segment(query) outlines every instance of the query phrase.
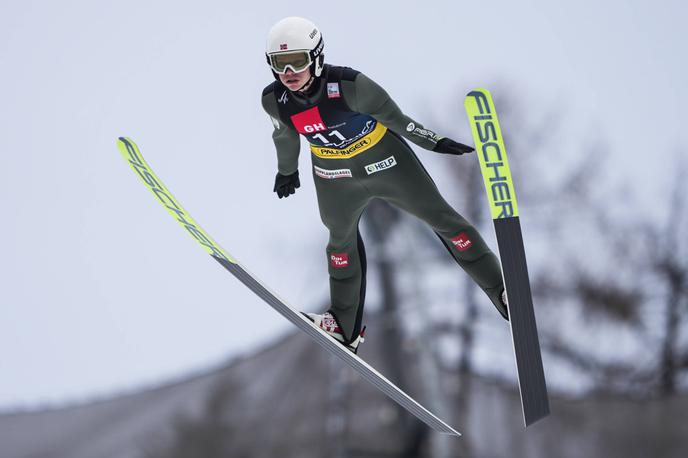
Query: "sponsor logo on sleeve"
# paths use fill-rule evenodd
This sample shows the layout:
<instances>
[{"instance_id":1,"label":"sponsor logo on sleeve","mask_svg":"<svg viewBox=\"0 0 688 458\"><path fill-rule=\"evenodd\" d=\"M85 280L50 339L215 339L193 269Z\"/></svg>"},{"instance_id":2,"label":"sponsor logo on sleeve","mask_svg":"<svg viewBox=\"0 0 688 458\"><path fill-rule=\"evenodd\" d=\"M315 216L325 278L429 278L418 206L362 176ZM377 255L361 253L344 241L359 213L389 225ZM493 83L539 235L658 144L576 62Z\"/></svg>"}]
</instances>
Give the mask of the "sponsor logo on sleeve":
<instances>
[{"instance_id":1,"label":"sponsor logo on sleeve","mask_svg":"<svg viewBox=\"0 0 688 458\"><path fill-rule=\"evenodd\" d=\"M314 171L316 175L324 179L335 179L348 177L352 177L352 173L350 169L335 169L337 170L324 169L314 165Z\"/></svg>"},{"instance_id":2,"label":"sponsor logo on sleeve","mask_svg":"<svg viewBox=\"0 0 688 458\"><path fill-rule=\"evenodd\" d=\"M376 173L380 171L386 170L397 165L397 163L394 156L390 156L390 157L381 161L375 163L369 164L365 166L366 173L369 175Z\"/></svg>"},{"instance_id":3,"label":"sponsor logo on sleeve","mask_svg":"<svg viewBox=\"0 0 688 458\"><path fill-rule=\"evenodd\" d=\"M451 239L452 244L461 252L468 250L472 246L472 242L468 236L465 232L462 232L455 237Z\"/></svg>"},{"instance_id":4,"label":"sponsor logo on sleeve","mask_svg":"<svg viewBox=\"0 0 688 458\"><path fill-rule=\"evenodd\" d=\"M284 104L286 104L288 101L288 95L286 89L279 98L278 101Z\"/></svg>"},{"instance_id":5,"label":"sponsor logo on sleeve","mask_svg":"<svg viewBox=\"0 0 688 458\"><path fill-rule=\"evenodd\" d=\"M330 263L333 268L343 268L348 267L349 263L349 258L348 253L330 253Z\"/></svg>"},{"instance_id":6,"label":"sponsor logo on sleeve","mask_svg":"<svg viewBox=\"0 0 688 458\"><path fill-rule=\"evenodd\" d=\"M407 127L407 131L411 132L412 134L434 142L436 143L440 138L436 133L428 129L424 129L416 126L411 122ZM414 127L411 130L410 127Z\"/></svg>"},{"instance_id":7,"label":"sponsor logo on sleeve","mask_svg":"<svg viewBox=\"0 0 688 458\"><path fill-rule=\"evenodd\" d=\"M329 82L331 83L327 83L327 96L332 99L335 98L340 98L341 96L338 82Z\"/></svg>"}]
</instances>

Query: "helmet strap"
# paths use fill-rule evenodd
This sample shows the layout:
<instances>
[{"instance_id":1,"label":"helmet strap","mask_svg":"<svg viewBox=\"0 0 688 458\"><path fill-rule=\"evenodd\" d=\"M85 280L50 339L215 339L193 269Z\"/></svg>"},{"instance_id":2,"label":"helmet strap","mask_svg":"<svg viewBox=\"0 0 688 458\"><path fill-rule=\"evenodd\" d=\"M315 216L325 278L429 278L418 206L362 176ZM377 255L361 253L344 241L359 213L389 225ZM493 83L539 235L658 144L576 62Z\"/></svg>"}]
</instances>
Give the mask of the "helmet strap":
<instances>
[{"instance_id":1,"label":"helmet strap","mask_svg":"<svg viewBox=\"0 0 688 458\"><path fill-rule=\"evenodd\" d=\"M311 72L311 76L307 82L300 88L293 92L307 92L311 87L316 78L313 73L314 72Z\"/></svg>"}]
</instances>

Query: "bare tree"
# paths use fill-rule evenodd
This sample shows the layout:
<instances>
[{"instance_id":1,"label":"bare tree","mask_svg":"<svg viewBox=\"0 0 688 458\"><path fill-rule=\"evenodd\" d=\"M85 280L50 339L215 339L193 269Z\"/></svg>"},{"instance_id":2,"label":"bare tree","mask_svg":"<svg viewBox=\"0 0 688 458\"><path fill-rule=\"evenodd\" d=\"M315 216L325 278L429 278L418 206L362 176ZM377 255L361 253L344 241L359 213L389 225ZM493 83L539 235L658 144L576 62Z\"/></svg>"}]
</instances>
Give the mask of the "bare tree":
<instances>
[{"instance_id":1,"label":"bare tree","mask_svg":"<svg viewBox=\"0 0 688 458\"><path fill-rule=\"evenodd\" d=\"M526 215L526 248L538 313L538 322L542 345L548 360L575 367L578 374L588 377L591 390L614 391L648 396L658 392L669 396L676 392L688 359L685 324L688 317L686 288L688 249L686 240L685 167L677 168L670 199L657 200L668 207L668 222L639 217L644 212L633 199L632 190L607 189L606 173L614 166L604 161L610 151L603 138L582 138L579 145L564 145L561 139L563 120L560 100L551 111L537 118L526 112L524 101L500 84L495 84L493 92L508 150L520 206ZM480 218L485 212L482 191L471 185L471 169L457 160L452 174L456 190L466 197L461 208L481 232L492 231L488 221ZM472 300L471 286L466 285L463 295L467 313L457 326L438 325L438 332L457 332L461 350L458 360L459 369L470 372L475 328L481 317ZM637 357L605 351L588 343L605 340L610 335L623 335L636 347L646 350ZM451 133L457 129L428 114L429 123ZM562 332L562 316L582 317L566 324L575 332ZM604 195L623 196L625 212L616 210L618 199L600 199ZM553 163L561 164L554 174Z\"/></svg>"}]
</instances>

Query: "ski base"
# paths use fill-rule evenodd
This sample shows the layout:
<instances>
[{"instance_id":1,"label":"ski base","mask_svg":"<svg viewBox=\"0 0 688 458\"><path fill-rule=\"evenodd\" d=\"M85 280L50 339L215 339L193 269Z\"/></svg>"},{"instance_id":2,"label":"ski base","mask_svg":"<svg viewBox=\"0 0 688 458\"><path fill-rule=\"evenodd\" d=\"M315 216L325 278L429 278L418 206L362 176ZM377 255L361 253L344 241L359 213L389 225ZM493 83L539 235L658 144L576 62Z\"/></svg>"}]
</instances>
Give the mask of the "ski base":
<instances>
[{"instance_id":1,"label":"ski base","mask_svg":"<svg viewBox=\"0 0 688 458\"><path fill-rule=\"evenodd\" d=\"M512 217L494 220L495 227L508 301L509 316L519 381L519 385L522 401L524 421L527 427L550 413L548 396L541 355L523 242L519 217Z\"/></svg>"}]
</instances>

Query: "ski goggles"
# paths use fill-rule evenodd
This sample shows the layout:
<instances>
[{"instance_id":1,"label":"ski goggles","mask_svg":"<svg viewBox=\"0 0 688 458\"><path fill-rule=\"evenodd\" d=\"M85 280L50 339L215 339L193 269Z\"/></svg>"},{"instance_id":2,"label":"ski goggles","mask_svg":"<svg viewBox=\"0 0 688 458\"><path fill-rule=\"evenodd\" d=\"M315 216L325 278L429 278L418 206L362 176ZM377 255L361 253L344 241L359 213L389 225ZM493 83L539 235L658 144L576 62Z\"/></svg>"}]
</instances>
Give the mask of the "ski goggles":
<instances>
[{"instance_id":1,"label":"ski goggles","mask_svg":"<svg viewBox=\"0 0 688 458\"><path fill-rule=\"evenodd\" d=\"M279 74L285 74L289 68L295 73L298 73L303 71L311 65L312 61L311 56L309 51L295 51L291 52L275 53L267 56L268 62L272 69L274 71Z\"/></svg>"}]
</instances>

